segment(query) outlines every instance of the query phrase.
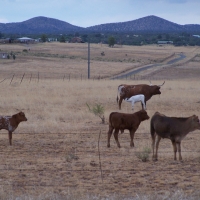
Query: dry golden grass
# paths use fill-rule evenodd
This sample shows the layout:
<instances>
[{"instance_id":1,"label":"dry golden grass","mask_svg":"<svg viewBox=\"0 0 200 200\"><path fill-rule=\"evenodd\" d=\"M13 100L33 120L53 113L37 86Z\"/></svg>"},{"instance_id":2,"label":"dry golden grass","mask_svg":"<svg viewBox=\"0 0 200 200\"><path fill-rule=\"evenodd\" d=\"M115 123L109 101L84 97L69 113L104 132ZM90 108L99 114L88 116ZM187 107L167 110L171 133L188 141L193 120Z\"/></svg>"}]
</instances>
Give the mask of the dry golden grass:
<instances>
[{"instance_id":1,"label":"dry golden grass","mask_svg":"<svg viewBox=\"0 0 200 200\"><path fill-rule=\"evenodd\" d=\"M4 60L0 59L1 69L1 76L5 77L10 76L15 73L16 74L23 75L23 73L27 73L27 75L40 73L41 77L62 78L64 75L78 78L82 77L87 78L87 73L88 63L87 65L88 48L87 44L53 43L48 43L42 44L38 44L32 44L28 45L18 44L10 45L1 44L0 48L2 52L14 52L16 55L16 60ZM161 47L153 45L151 46L143 46L139 47L131 46L117 46L113 48L109 48L107 45L95 44L91 44L91 78L102 77L109 77L131 69L151 63L167 62L169 57L176 57L176 54L183 52L187 55L187 59L190 59L194 56L199 53L199 49L196 47L181 47L165 46ZM27 49L29 53L24 53L22 49ZM105 56L101 56L101 52L105 52Z\"/></svg>"},{"instance_id":2,"label":"dry golden grass","mask_svg":"<svg viewBox=\"0 0 200 200\"><path fill-rule=\"evenodd\" d=\"M199 195L196 191L200 189L199 174L200 144L199 130L188 135L182 142L182 148L183 162L174 162L172 147L169 139L161 141L159 149L159 161L155 163L151 161L144 163L135 154L152 145L149 130L149 120L142 123L135 135L135 147L131 149L129 145L130 141L127 129L119 138L122 148L118 149L112 136L111 141L111 149L106 148L109 114L114 111L119 111L116 101L117 91L117 86L123 83L130 84L149 83L148 80L87 80L63 78L66 70L73 74L79 73L82 66L87 64L85 52L86 44L46 44L33 46L30 51L50 53L54 54L59 50L59 55L78 56L74 59L66 58L44 57L19 55L16 61L8 60L0 60L1 70L1 79L9 78L0 83L1 101L1 115L11 115L21 110L25 112L29 121L20 124L13 135L13 147L8 146L7 131L1 130L0 138L1 158L0 170L1 190L2 198L6 199L15 197L35 199L64 199L68 195L70 199L97 199L103 196L109 199L120 199L133 196L137 199L155 199L164 196L168 199L192 199L198 199ZM154 96L147 103L147 111L150 117L157 111L169 116L186 117L194 114L199 115L200 105L199 95L200 91L200 80L190 78L188 79L168 80L161 89L162 94ZM112 75L123 70L123 66L135 64L130 62L109 62L114 52L120 54L121 60L125 53L136 55L131 51L136 50L141 59L152 58L158 53L156 46L142 47L138 49L134 47L126 47L113 49L98 45L93 45L94 54L92 62L95 70L99 67L98 63L104 64L101 70L105 70L107 74ZM86 103L90 105L101 104L105 109L106 124L101 124L101 119L89 112ZM166 57L172 53L170 49L194 55L195 48L173 48L169 46L161 49L158 59ZM198 57L193 61L177 67L180 75L183 68L192 67L198 69ZM103 185L100 171L98 145L98 138L101 130L101 136L100 141L101 165L103 172ZM122 102L122 112L132 113L130 103ZM102 51L109 56L105 62L94 59ZM162 77L166 80L169 68L157 73L158 78ZM74 69L65 64L66 60L74 62ZM16 45L14 51L21 51L25 46ZM152 80L152 84L162 84L161 80ZM134 111L140 110L141 106L138 102ZM42 72L38 83L37 71ZM3 48L11 50L12 46L7 45ZM11 84L12 74L16 74ZM26 74L22 81L22 73ZM108 63L112 69L107 69ZM31 72L34 75L30 81Z\"/></svg>"}]
</instances>

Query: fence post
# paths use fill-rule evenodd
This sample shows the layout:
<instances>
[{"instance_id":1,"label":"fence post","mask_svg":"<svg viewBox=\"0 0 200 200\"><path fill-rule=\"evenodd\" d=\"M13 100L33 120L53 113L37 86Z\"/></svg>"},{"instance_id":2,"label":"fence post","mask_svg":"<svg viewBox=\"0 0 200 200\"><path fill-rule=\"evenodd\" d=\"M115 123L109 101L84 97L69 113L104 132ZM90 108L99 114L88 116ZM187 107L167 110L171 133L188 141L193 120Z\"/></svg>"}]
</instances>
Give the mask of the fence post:
<instances>
[{"instance_id":1,"label":"fence post","mask_svg":"<svg viewBox=\"0 0 200 200\"><path fill-rule=\"evenodd\" d=\"M38 73L38 84L39 82L39 71Z\"/></svg>"},{"instance_id":2,"label":"fence post","mask_svg":"<svg viewBox=\"0 0 200 200\"><path fill-rule=\"evenodd\" d=\"M10 84L10 86L14 78L15 74L14 74L11 80Z\"/></svg>"},{"instance_id":3,"label":"fence post","mask_svg":"<svg viewBox=\"0 0 200 200\"><path fill-rule=\"evenodd\" d=\"M98 144L98 149L99 159L99 163L101 174L101 178L103 184L103 179L102 168L101 163L100 150L99 142L100 142L101 131L101 129L99 133Z\"/></svg>"},{"instance_id":4,"label":"fence post","mask_svg":"<svg viewBox=\"0 0 200 200\"><path fill-rule=\"evenodd\" d=\"M20 85L21 84L25 75L25 73L24 73L21 79Z\"/></svg>"},{"instance_id":5,"label":"fence post","mask_svg":"<svg viewBox=\"0 0 200 200\"><path fill-rule=\"evenodd\" d=\"M32 72L31 75L29 82L30 84L32 77Z\"/></svg>"}]
</instances>

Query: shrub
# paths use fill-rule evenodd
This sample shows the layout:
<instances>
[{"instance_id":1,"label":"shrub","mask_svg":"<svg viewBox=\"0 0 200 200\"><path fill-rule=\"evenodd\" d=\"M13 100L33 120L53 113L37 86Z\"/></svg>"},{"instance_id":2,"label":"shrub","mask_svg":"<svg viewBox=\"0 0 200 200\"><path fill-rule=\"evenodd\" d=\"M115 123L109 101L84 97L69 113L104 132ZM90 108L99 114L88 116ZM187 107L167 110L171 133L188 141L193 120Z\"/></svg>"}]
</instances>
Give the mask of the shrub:
<instances>
[{"instance_id":1,"label":"shrub","mask_svg":"<svg viewBox=\"0 0 200 200\"><path fill-rule=\"evenodd\" d=\"M141 152L136 153L136 156L141 160L144 162L148 161L149 159L149 154L151 153L151 149L148 147L144 147L143 151Z\"/></svg>"},{"instance_id":2,"label":"shrub","mask_svg":"<svg viewBox=\"0 0 200 200\"><path fill-rule=\"evenodd\" d=\"M105 124L104 109L104 107L102 105L98 104L97 103L94 107L93 105L93 108L89 108L91 107L86 103L87 106L90 112L94 114L94 115L99 117L100 119L101 117L102 123L103 124Z\"/></svg>"}]
</instances>

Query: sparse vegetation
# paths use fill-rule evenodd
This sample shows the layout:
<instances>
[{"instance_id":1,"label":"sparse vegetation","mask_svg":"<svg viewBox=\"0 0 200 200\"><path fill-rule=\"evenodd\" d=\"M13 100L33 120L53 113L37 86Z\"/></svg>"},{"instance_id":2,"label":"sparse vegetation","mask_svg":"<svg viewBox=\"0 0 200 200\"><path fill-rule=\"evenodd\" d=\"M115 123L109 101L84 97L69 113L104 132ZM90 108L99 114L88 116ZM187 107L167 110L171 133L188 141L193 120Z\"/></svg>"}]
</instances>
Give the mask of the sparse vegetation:
<instances>
[{"instance_id":1,"label":"sparse vegetation","mask_svg":"<svg viewBox=\"0 0 200 200\"><path fill-rule=\"evenodd\" d=\"M136 156L141 160L144 162L150 161L149 160L149 156L151 152L151 149L148 147L144 147L143 151L139 152L136 153Z\"/></svg>"},{"instance_id":2,"label":"sparse vegetation","mask_svg":"<svg viewBox=\"0 0 200 200\"><path fill-rule=\"evenodd\" d=\"M0 190L0 199L50 199L55 200L78 199L137 200L144 199L195 200L199 199L199 160L200 144L199 130L192 133L184 139L184 162L173 162L171 158L172 149L170 140L163 140L159 152L160 160L155 163L153 161L143 162L136 156L135 152L143 151L143 147L150 146L149 120L142 123L136 132L134 140L135 147L131 149L129 143L130 137L127 130L119 135L122 148L118 149L112 144L110 149L106 148L108 125L99 124L100 118L89 112L86 102L90 105L90 110L99 101L103 107L106 120L111 112L119 112L132 113L124 101L120 112L116 102L117 85L123 84L138 84L145 83L160 84L165 80L165 84L161 90L162 94L154 97L148 102L147 112L150 117L157 111L170 116L188 117L194 114L198 115L200 108L199 90L200 86L199 77L199 57L194 61L175 65L171 68L160 69L154 73L150 69L145 72L149 76L145 79L110 80L110 76L120 73L124 70L140 67L151 60L157 60L168 57L173 52L184 52L188 60L199 52L198 47L179 47L167 46L163 47L151 46L134 47L117 45L113 48L109 48L108 45L91 44L91 69L92 77L102 75L109 78L96 80L81 78L80 74L86 77L87 59L85 55L86 44L58 43L42 43L31 46L31 51L27 54L23 53L24 45L1 45L2 52L12 52L17 55L16 61L0 59L1 69L0 78L1 84L0 91L2 95L1 100L1 115L10 115L20 110L24 111L28 119L27 123L20 124L13 136L13 145L11 149L8 144L7 131L2 130L0 136L1 157L0 172L1 185ZM103 184L102 185L99 160L101 154ZM130 58L135 59L135 63L119 62ZM141 105L136 103L135 112L141 109ZM61 59L55 56L67 55L67 57ZM99 152L98 149L98 141L100 130L102 134L99 140ZM103 51L107 53L104 57L99 54ZM42 56L34 56L35 53ZM75 59L69 59L72 55ZM53 56L43 56L48 54ZM20 85L24 73L23 81ZM96 59L100 57L101 61Z\"/></svg>"},{"instance_id":3,"label":"sparse vegetation","mask_svg":"<svg viewBox=\"0 0 200 200\"><path fill-rule=\"evenodd\" d=\"M102 124L105 124L104 110L105 110L103 106L101 104L97 104L91 108L90 107L87 102L86 104L87 106L89 111L94 114L94 115L99 117L102 121Z\"/></svg>"}]
</instances>

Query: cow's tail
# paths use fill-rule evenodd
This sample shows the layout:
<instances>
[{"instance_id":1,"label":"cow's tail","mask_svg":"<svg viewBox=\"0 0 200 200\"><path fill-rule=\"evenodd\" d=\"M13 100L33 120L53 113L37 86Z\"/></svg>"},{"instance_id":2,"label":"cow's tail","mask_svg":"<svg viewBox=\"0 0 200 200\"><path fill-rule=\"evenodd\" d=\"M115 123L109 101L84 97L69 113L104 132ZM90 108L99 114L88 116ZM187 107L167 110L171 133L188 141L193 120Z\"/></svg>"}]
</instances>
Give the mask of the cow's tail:
<instances>
[{"instance_id":1,"label":"cow's tail","mask_svg":"<svg viewBox=\"0 0 200 200\"><path fill-rule=\"evenodd\" d=\"M119 95L119 88L118 86L117 95L117 99L116 97L117 104L119 100L118 93Z\"/></svg>"},{"instance_id":2,"label":"cow's tail","mask_svg":"<svg viewBox=\"0 0 200 200\"><path fill-rule=\"evenodd\" d=\"M155 137L155 132L154 125L153 120L154 122L153 118L153 116L150 122L150 128L151 138L154 139Z\"/></svg>"},{"instance_id":3,"label":"cow's tail","mask_svg":"<svg viewBox=\"0 0 200 200\"><path fill-rule=\"evenodd\" d=\"M116 99L118 104L119 99L118 95L119 97L121 95L121 91L124 86L123 85L119 85L118 88L117 94L117 98Z\"/></svg>"},{"instance_id":4,"label":"cow's tail","mask_svg":"<svg viewBox=\"0 0 200 200\"><path fill-rule=\"evenodd\" d=\"M109 118L109 126L112 126L112 123L111 118L113 114L114 113L110 113Z\"/></svg>"}]
</instances>

